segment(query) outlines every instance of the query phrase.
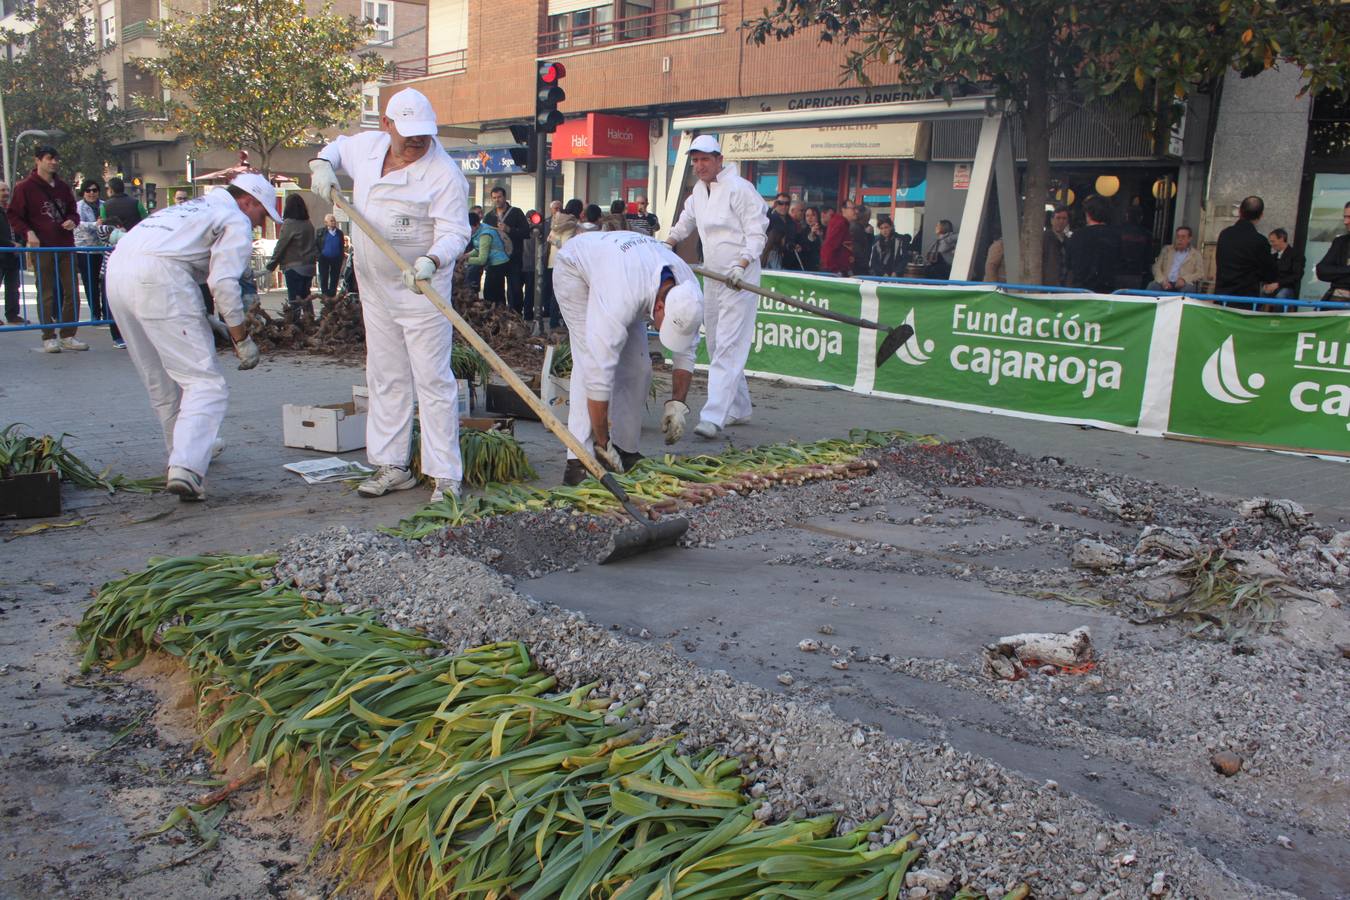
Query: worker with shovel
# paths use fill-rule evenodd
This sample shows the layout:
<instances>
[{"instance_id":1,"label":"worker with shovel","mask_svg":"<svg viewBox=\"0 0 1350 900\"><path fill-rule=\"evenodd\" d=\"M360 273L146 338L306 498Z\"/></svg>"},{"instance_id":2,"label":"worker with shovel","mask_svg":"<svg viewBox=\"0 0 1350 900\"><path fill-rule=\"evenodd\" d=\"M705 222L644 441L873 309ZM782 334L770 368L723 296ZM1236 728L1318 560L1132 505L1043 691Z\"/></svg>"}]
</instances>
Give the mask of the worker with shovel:
<instances>
[{"instance_id":1,"label":"worker with shovel","mask_svg":"<svg viewBox=\"0 0 1350 900\"><path fill-rule=\"evenodd\" d=\"M701 240L706 267L726 275L727 281L706 284L705 335L709 357L708 398L694 432L703 438L715 438L725 426L739 424L751 418L752 406L744 370L754 335L757 303L756 295L740 288L742 284L757 286L760 280L760 258L765 245L768 222L765 203L754 185L737 174L733 165L724 165L719 143L712 135L700 135L693 140L689 156L697 181L666 241L672 247L696 232Z\"/></svg>"},{"instance_id":2,"label":"worker with shovel","mask_svg":"<svg viewBox=\"0 0 1350 900\"><path fill-rule=\"evenodd\" d=\"M418 481L409 468L415 390L421 422L421 469L435 480L432 503L449 494L459 497L462 472L458 433L457 385L451 367L452 325L437 307L423 296L419 281L428 281L442 296L451 294L454 264L469 240L467 183L459 168L435 138L439 126L428 98L414 89L403 89L389 99L379 130L336 138L310 163L313 192L332 204L338 192L336 169L343 169L353 177L352 204L402 256L416 259L406 271L389 259L372 236L359 229L351 235L367 344L366 370L371 402L367 422L367 455L378 471L357 487L359 493L370 498L414 487Z\"/></svg>"},{"instance_id":3,"label":"worker with shovel","mask_svg":"<svg viewBox=\"0 0 1350 900\"><path fill-rule=\"evenodd\" d=\"M626 471L642 458L638 450L643 411L652 373L647 336L647 322L655 322L661 343L674 355L672 399L666 403L662 424L667 443L674 443L682 435L687 409L685 402L694 364L693 349L703 317L703 295L690 267L661 242L634 232L586 232L571 239L557 255L554 270L554 294L569 331L573 363L569 401L568 430L611 471ZM582 463L570 450L563 483L577 485L588 476Z\"/></svg>"},{"instance_id":4,"label":"worker with shovel","mask_svg":"<svg viewBox=\"0 0 1350 900\"><path fill-rule=\"evenodd\" d=\"M261 174L247 173L205 196L163 209L122 236L107 263L107 297L131 359L148 392L163 429L168 453L166 490L187 502L205 499L204 479L211 459L219 450L218 432L228 405L228 387L215 361L215 341L204 311L199 283L208 285L235 347L241 371L256 367L260 350L247 332L239 280L249 265L253 247L253 230L270 217L279 223L275 189Z\"/></svg>"}]
</instances>

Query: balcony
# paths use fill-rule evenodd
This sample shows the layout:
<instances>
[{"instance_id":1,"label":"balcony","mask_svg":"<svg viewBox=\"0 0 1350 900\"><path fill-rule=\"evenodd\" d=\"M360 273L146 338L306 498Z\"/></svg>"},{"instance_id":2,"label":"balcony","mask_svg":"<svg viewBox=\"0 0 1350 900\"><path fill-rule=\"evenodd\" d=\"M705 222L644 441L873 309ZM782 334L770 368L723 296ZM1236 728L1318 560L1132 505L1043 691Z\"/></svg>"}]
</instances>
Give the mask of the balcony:
<instances>
[{"instance_id":1,"label":"balcony","mask_svg":"<svg viewBox=\"0 0 1350 900\"><path fill-rule=\"evenodd\" d=\"M721 2L708 2L604 21L590 18L594 13L607 7L550 17L550 26L554 29L540 34L538 52L541 57L569 51L578 51L645 41L674 38L706 32L714 32L722 28L725 4Z\"/></svg>"},{"instance_id":2,"label":"balcony","mask_svg":"<svg viewBox=\"0 0 1350 900\"><path fill-rule=\"evenodd\" d=\"M141 20L127 25L122 28L121 41L124 45L143 38L155 40L157 31L150 20Z\"/></svg>"},{"instance_id":3,"label":"balcony","mask_svg":"<svg viewBox=\"0 0 1350 900\"><path fill-rule=\"evenodd\" d=\"M416 58L390 63L379 79L381 83L401 82L430 76L463 73L466 69L466 49L461 49L424 57Z\"/></svg>"}]
</instances>

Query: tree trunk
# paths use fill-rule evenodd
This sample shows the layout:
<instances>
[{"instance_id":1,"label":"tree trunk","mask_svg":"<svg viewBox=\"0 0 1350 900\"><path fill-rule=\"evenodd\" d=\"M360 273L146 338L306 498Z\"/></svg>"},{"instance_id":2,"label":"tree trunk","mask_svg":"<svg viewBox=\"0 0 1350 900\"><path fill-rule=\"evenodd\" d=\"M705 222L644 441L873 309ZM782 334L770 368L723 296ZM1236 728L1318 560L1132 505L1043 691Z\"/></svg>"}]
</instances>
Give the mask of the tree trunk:
<instances>
[{"instance_id":1,"label":"tree trunk","mask_svg":"<svg viewBox=\"0 0 1350 900\"><path fill-rule=\"evenodd\" d=\"M1042 251L1044 236L1045 207L1049 194L1050 166L1050 96L1046 70L1041 67L1032 67L1029 73L1026 101L1021 116L1027 160L1023 188L1024 199L1021 220L1022 281L1029 284L1042 284Z\"/></svg>"}]
</instances>

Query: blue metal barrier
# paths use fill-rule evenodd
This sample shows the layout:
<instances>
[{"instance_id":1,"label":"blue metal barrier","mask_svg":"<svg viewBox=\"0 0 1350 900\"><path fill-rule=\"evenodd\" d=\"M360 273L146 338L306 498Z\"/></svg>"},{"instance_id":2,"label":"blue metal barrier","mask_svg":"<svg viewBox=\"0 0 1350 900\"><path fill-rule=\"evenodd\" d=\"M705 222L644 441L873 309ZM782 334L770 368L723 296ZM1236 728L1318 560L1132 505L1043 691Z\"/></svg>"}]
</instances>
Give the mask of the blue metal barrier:
<instances>
[{"instance_id":1,"label":"blue metal barrier","mask_svg":"<svg viewBox=\"0 0 1350 900\"><path fill-rule=\"evenodd\" d=\"M105 257L114 248L106 246L84 246L80 247L0 247L0 278L5 304L5 319L0 324L0 332L46 331L115 324L108 313L103 272ZM44 321L42 297L47 280L54 277L54 321ZM9 324L10 306L16 299L17 317L29 319L29 324ZM79 318L81 287L92 317L87 319ZM66 319L61 315L68 302L74 307L74 320ZM68 266L69 278L59 277L58 272ZM17 258L17 268L9 261Z\"/></svg>"}]
</instances>

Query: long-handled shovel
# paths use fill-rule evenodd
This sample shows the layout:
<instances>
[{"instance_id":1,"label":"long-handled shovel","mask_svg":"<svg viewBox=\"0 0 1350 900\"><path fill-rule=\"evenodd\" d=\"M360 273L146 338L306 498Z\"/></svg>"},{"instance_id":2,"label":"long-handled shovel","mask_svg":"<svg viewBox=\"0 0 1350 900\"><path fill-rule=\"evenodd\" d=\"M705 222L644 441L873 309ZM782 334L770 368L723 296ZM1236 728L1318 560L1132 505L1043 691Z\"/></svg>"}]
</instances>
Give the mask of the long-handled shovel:
<instances>
[{"instance_id":1,"label":"long-handled shovel","mask_svg":"<svg viewBox=\"0 0 1350 900\"><path fill-rule=\"evenodd\" d=\"M673 517L653 521L629 497L611 472L607 471L541 400L432 286L429 281L419 281L422 292L485 359L493 369L538 416L540 420L620 502L639 527L628 527L614 532L606 552L598 562L603 564L675 544L689 530L690 524L685 518ZM334 205L346 212L352 220L393 263L406 270L409 266L394 247L345 199L335 194Z\"/></svg>"},{"instance_id":2,"label":"long-handled shovel","mask_svg":"<svg viewBox=\"0 0 1350 900\"><path fill-rule=\"evenodd\" d=\"M893 356L913 334L913 328L906 323L890 328L878 323L812 305L769 289L742 282L739 288L821 317L867 329L885 332L885 337L877 348L875 364L878 368ZM697 274L729 285L729 280L726 275L695 266L690 268Z\"/></svg>"}]
</instances>

